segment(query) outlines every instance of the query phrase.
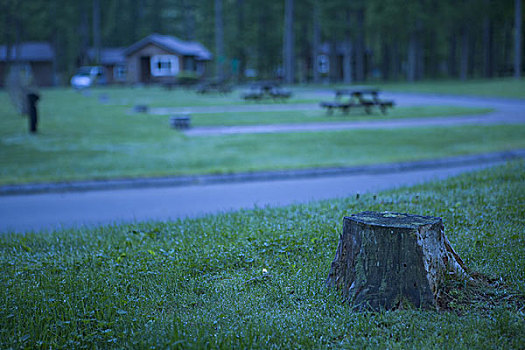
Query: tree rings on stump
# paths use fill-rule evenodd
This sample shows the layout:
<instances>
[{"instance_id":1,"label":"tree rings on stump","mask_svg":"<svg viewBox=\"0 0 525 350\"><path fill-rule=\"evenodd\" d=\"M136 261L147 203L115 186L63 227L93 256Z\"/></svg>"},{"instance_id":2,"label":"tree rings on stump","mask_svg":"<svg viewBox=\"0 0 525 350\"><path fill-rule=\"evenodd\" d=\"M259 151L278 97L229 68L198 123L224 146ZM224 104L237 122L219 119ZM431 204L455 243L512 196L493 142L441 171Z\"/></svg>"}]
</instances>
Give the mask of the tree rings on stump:
<instances>
[{"instance_id":1,"label":"tree rings on stump","mask_svg":"<svg viewBox=\"0 0 525 350\"><path fill-rule=\"evenodd\" d=\"M435 308L446 277L452 275L468 278L462 261L452 248L445 235L442 218L385 212L363 212L344 218L343 230L326 283L328 287L335 287L341 291L345 300L359 310L370 310L393 309L408 304L418 308Z\"/></svg>"}]
</instances>

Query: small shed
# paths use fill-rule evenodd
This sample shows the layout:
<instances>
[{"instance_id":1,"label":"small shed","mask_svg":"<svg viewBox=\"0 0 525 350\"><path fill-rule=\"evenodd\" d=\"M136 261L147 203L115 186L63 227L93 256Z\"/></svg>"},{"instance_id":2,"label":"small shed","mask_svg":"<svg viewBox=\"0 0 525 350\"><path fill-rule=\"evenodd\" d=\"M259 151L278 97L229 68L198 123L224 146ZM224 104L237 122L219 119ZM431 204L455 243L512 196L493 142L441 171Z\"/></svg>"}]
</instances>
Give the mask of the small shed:
<instances>
[{"instance_id":1,"label":"small shed","mask_svg":"<svg viewBox=\"0 0 525 350\"><path fill-rule=\"evenodd\" d=\"M24 42L17 45L11 46L9 52L9 62L14 63L21 64L24 70L32 73L36 85L41 86L51 86L55 84L53 65L55 58L55 53L50 43L44 42ZM0 86L4 85L7 73L7 45L0 45Z\"/></svg>"},{"instance_id":2,"label":"small shed","mask_svg":"<svg viewBox=\"0 0 525 350\"><path fill-rule=\"evenodd\" d=\"M206 63L212 59L211 53L200 43L184 41L172 36L157 34L151 34L127 48L124 52L127 64L127 83L174 83L182 72L193 75L197 77L203 77L206 73Z\"/></svg>"}]
</instances>

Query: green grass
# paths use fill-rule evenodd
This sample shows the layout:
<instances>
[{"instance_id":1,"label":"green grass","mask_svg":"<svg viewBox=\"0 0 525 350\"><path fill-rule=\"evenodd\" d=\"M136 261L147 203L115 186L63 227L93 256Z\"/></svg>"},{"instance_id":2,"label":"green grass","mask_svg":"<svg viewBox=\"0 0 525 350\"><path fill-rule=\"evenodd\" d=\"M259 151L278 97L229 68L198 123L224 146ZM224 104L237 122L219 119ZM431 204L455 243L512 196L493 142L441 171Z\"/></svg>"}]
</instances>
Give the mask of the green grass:
<instances>
[{"instance_id":1,"label":"green grass","mask_svg":"<svg viewBox=\"0 0 525 350\"><path fill-rule=\"evenodd\" d=\"M248 90L241 87L235 89L232 93L226 94L213 93L203 94L197 94L194 90L178 88L173 90L167 90L157 86L147 86L145 87L96 87L85 93L87 98L97 100L102 95L109 97L109 104L128 106L133 106L137 104L145 104L151 107L176 107L199 106L222 106L233 105L256 104L253 102L247 102L242 98L242 94ZM318 103L320 99L309 91L298 90L285 102L290 104L299 103ZM274 104L278 102L271 100L267 100L259 103L258 104Z\"/></svg>"},{"instance_id":2,"label":"green grass","mask_svg":"<svg viewBox=\"0 0 525 350\"><path fill-rule=\"evenodd\" d=\"M186 137L169 130L161 122L151 123L134 128L127 127L127 134L111 135L94 129L91 135L84 135L85 128L67 136L69 142L65 142L64 137L51 134L44 134L35 138L26 134L2 140L2 147L7 155L0 158L0 183L12 183L77 180L81 179L239 172L278 169L291 169L315 167L345 166L402 161L407 161L521 148L525 147L524 133L525 126L504 125L500 126L477 126L383 130L373 130L283 134L234 135L226 137Z\"/></svg>"},{"instance_id":3,"label":"green grass","mask_svg":"<svg viewBox=\"0 0 525 350\"><path fill-rule=\"evenodd\" d=\"M388 119L417 118L485 114L493 111L492 109L455 106L434 106L396 107L390 110L386 116L377 111L369 116L361 110L352 111L348 114L336 112L331 115L327 115L326 111L314 109L314 110L271 112L248 112L210 113L192 113L192 126L223 126L246 125L307 123L320 122L326 123L330 122L353 121L368 121Z\"/></svg>"},{"instance_id":4,"label":"green grass","mask_svg":"<svg viewBox=\"0 0 525 350\"><path fill-rule=\"evenodd\" d=\"M0 299L0 348L179 348L183 349L222 348L314 349L329 348L391 348L523 349L525 342L525 213L524 162L515 162L502 167L462 176L445 181L380 193L375 200L369 195L284 207L240 211L198 219L103 227L99 229L28 234L6 234L0 237ZM475 285L450 284L448 310L438 312L413 309L373 313L354 313L341 300L337 292L325 290L324 282L336 249L343 216L366 210L405 212L443 217L447 237L471 271L484 275L486 281Z\"/></svg>"},{"instance_id":5,"label":"green grass","mask_svg":"<svg viewBox=\"0 0 525 350\"><path fill-rule=\"evenodd\" d=\"M465 82L448 80L442 81L425 81L413 83L377 83L383 90L402 92L425 93L445 94L466 95L488 97L496 97L525 99L525 79L518 80L510 79L475 79L464 81Z\"/></svg>"},{"instance_id":6,"label":"green grass","mask_svg":"<svg viewBox=\"0 0 525 350\"><path fill-rule=\"evenodd\" d=\"M129 177L216 173L330 166L340 166L401 161L521 148L525 147L523 136L525 126L475 126L452 128L344 131L295 134L241 135L207 137L188 137L169 128L167 116L129 114L129 106L107 106L68 90L45 90L40 108L39 134L34 136L27 133L27 120L16 115L8 102L4 92L0 96L0 184ZM439 109L411 110L410 116L440 113ZM263 115L254 114L254 118L271 122L279 113ZM214 116L231 124L237 116ZM297 115L285 113L283 118L296 119Z\"/></svg>"}]
</instances>

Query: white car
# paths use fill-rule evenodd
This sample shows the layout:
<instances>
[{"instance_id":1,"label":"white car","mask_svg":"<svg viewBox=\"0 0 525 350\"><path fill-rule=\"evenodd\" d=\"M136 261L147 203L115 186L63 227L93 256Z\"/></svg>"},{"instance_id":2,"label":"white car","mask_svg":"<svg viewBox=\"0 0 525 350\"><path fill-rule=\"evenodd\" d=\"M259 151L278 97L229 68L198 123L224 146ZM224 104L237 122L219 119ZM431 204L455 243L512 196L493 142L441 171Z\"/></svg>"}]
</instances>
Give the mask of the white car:
<instances>
[{"instance_id":1,"label":"white car","mask_svg":"<svg viewBox=\"0 0 525 350\"><path fill-rule=\"evenodd\" d=\"M102 67L96 66L85 66L79 68L77 72L71 79L71 86L76 89L82 89L87 88L95 84L105 84L106 83L104 72Z\"/></svg>"}]
</instances>

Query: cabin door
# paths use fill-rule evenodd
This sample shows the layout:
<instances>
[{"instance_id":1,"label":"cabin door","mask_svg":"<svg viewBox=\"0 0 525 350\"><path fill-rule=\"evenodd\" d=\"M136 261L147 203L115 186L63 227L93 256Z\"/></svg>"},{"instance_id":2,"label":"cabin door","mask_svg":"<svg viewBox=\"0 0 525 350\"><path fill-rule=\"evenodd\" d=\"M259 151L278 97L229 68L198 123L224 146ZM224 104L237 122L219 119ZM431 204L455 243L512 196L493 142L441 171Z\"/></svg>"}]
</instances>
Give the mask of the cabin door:
<instances>
[{"instance_id":1,"label":"cabin door","mask_svg":"<svg viewBox=\"0 0 525 350\"><path fill-rule=\"evenodd\" d=\"M150 83L151 81L151 67L150 56L142 56L141 59L141 82L144 83Z\"/></svg>"}]
</instances>

